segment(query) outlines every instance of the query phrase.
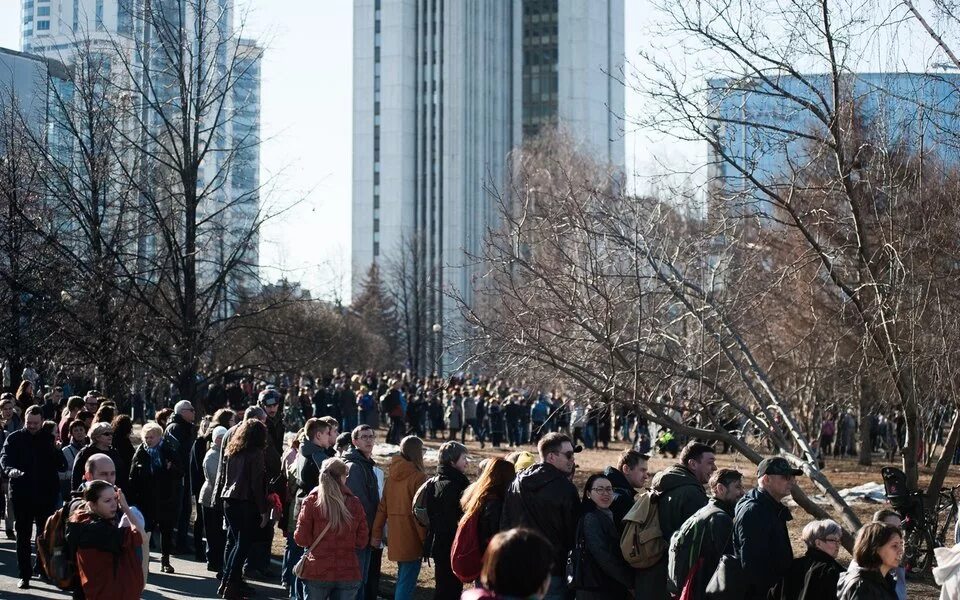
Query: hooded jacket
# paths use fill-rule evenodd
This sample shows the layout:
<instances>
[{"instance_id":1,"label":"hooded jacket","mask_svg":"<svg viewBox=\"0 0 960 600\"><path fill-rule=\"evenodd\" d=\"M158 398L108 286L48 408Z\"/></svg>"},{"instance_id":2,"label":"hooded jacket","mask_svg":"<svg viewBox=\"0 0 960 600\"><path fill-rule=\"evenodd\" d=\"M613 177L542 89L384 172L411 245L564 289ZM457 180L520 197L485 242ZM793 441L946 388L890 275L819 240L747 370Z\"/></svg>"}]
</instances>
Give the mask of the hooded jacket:
<instances>
[{"instance_id":1,"label":"hooded jacket","mask_svg":"<svg viewBox=\"0 0 960 600\"><path fill-rule=\"evenodd\" d=\"M787 522L793 519L789 509L760 488L754 488L738 502L735 513L733 539L735 553L739 558L748 582L747 599L765 598L770 588L789 571L793 558L792 548L787 529Z\"/></svg>"},{"instance_id":2,"label":"hooded jacket","mask_svg":"<svg viewBox=\"0 0 960 600\"><path fill-rule=\"evenodd\" d=\"M544 535L554 546L552 575L564 576L568 552L574 547L580 502L576 487L565 474L551 464L538 463L520 473L508 488L504 500L503 513L501 517L501 530L522 526L530 527Z\"/></svg>"},{"instance_id":3,"label":"hooded jacket","mask_svg":"<svg viewBox=\"0 0 960 600\"><path fill-rule=\"evenodd\" d=\"M380 499L377 479L374 469L375 463L372 459L365 456L356 448L351 448L343 457L344 462L349 466L349 470L346 482L347 486L363 507L366 517L368 528L372 529Z\"/></svg>"},{"instance_id":4,"label":"hooded jacket","mask_svg":"<svg viewBox=\"0 0 960 600\"><path fill-rule=\"evenodd\" d=\"M614 499L610 507L618 532L622 533L623 527L622 523L623 519L635 503L637 492L630 484L624 474L618 469L612 466L607 466L603 472L604 477L608 479L614 489Z\"/></svg>"},{"instance_id":5,"label":"hooded jacket","mask_svg":"<svg viewBox=\"0 0 960 600\"><path fill-rule=\"evenodd\" d=\"M681 527L685 521L700 509L707 505L708 499L703 485L689 469L681 465L674 465L656 474L652 482L652 488L658 495L658 507L662 532L665 539L669 540L673 533Z\"/></svg>"},{"instance_id":6,"label":"hooded jacket","mask_svg":"<svg viewBox=\"0 0 960 600\"><path fill-rule=\"evenodd\" d=\"M428 535L432 543L432 556L436 559L447 559L458 528L458 524L463 514L460 501L463 493L469 484L466 475L452 466L444 464L439 466L436 481L432 483L433 493L427 497L426 507L429 518L430 528Z\"/></svg>"},{"instance_id":7,"label":"hooded jacket","mask_svg":"<svg viewBox=\"0 0 960 600\"><path fill-rule=\"evenodd\" d=\"M389 525L388 554L389 560L399 562L418 560L422 557L423 547L426 533L413 516L413 498L417 490L427 478L426 474L418 470L412 462L400 456L393 456L384 487L383 495L379 502L371 536L374 539L382 539L385 525Z\"/></svg>"},{"instance_id":8,"label":"hooded jacket","mask_svg":"<svg viewBox=\"0 0 960 600\"><path fill-rule=\"evenodd\" d=\"M703 531L697 555L688 557L691 565L701 558L704 560L684 587L685 597L691 600L700 600L704 597L707 585L718 566L722 555L732 553L732 540L733 518L735 509L734 504L714 498L703 508L689 518L687 528L694 524ZM671 552L675 549L671 545Z\"/></svg>"},{"instance_id":9,"label":"hooded jacket","mask_svg":"<svg viewBox=\"0 0 960 600\"><path fill-rule=\"evenodd\" d=\"M319 483L320 466L327 457L325 449L308 440L303 440L300 445L299 451L299 455L296 460L297 479L299 483L299 488L297 494L298 498L306 497Z\"/></svg>"}]
</instances>

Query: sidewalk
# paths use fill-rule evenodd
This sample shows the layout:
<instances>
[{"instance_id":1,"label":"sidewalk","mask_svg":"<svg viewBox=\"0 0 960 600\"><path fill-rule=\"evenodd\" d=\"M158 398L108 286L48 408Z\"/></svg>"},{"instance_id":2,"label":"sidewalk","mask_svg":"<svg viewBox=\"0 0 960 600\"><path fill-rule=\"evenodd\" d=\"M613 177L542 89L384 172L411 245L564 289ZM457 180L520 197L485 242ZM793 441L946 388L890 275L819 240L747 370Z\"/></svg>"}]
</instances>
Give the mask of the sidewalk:
<instances>
[{"instance_id":1,"label":"sidewalk","mask_svg":"<svg viewBox=\"0 0 960 600\"><path fill-rule=\"evenodd\" d=\"M192 598L217 599L216 591L219 584L213 573L207 571L205 563L191 561L173 557L171 562L177 573L171 575L159 573L159 553L153 552L151 558L150 572L145 590L142 596L143 600L184 600ZM45 583L34 577L28 590L17 590L18 580L16 562L15 541L6 539L0 532L0 600L24 600L28 598L59 599L69 598L70 594ZM256 599L280 599L286 597L282 586L251 580L248 582L255 587L257 592ZM279 572L279 565L274 564L274 568Z\"/></svg>"}]
</instances>

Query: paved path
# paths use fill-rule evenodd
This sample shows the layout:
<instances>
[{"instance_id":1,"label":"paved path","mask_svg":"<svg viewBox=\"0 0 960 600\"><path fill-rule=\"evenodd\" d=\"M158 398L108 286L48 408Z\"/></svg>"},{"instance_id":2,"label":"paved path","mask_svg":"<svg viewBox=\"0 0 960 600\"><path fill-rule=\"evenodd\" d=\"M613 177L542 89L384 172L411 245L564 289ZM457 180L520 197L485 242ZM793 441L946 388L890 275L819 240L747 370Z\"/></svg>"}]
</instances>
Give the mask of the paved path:
<instances>
[{"instance_id":1,"label":"paved path","mask_svg":"<svg viewBox=\"0 0 960 600\"><path fill-rule=\"evenodd\" d=\"M171 575L159 573L159 553L152 553L152 559L146 588L142 596L143 600L183 600L191 598L217 599L216 590L219 584L213 573L207 571L205 563L196 562L175 557L171 561L176 573ZM62 600L71 596L67 593L60 591L51 585L44 583L35 577L31 581L31 587L27 590L20 590L16 587L18 582L15 549L15 541L6 539L5 535L0 532L0 600L24 600L28 598L57 599ZM280 599L285 597L284 590L279 584L267 584L253 580L249 581L257 590L256 599ZM274 569L279 572L279 565L274 564Z\"/></svg>"}]
</instances>

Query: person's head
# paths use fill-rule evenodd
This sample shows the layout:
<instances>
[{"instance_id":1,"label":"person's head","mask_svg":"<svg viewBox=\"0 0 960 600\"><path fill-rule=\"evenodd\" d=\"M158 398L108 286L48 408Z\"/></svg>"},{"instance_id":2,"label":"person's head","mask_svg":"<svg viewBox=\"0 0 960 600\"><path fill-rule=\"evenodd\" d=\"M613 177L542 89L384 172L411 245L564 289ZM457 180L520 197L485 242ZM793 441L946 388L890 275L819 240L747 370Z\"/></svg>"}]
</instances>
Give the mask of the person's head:
<instances>
[{"instance_id":1,"label":"person's head","mask_svg":"<svg viewBox=\"0 0 960 600\"><path fill-rule=\"evenodd\" d=\"M306 438L314 444L322 448L328 448L333 445L334 439L330 434L331 430L328 423L318 418L311 418L306 423L305 428Z\"/></svg>"},{"instance_id":2,"label":"person's head","mask_svg":"<svg viewBox=\"0 0 960 600\"><path fill-rule=\"evenodd\" d=\"M88 510L95 514L101 518L109 520L115 518L118 508L118 495L115 487L113 483L101 480L94 480L89 483L84 490L82 498L86 502Z\"/></svg>"},{"instance_id":3,"label":"person's head","mask_svg":"<svg viewBox=\"0 0 960 600\"><path fill-rule=\"evenodd\" d=\"M83 422L88 431L92 425L94 417L94 414L84 409L77 414L76 419Z\"/></svg>"},{"instance_id":4,"label":"person's head","mask_svg":"<svg viewBox=\"0 0 960 600\"><path fill-rule=\"evenodd\" d=\"M569 475L573 473L576 465L574 457L576 452L571 440L565 433L553 432L542 437L538 443L538 451L542 462L550 464L558 469L565 474Z\"/></svg>"},{"instance_id":5,"label":"person's head","mask_svg":"<svg viewBox=\"0 0 960 600\"><path fill-rule=\"evenodd\" d=\"M832 520L828 519L813 521L804 526L801 536L802 539L809 549L816 549L827 554L835 559L839 552L842 534L842 529L839 524Z\"/></svg>"},{"instance_id":6,"label":"person's head","mask_svg":"<svg viewBox=\"0 0 960 600\"><path fill-rule=\"evenodd\" d=\"M8 421L13 417L14 413L15 402L13 396L7 392L1 400L0 398L0 417L4 422Z\"/></svg>"},{"instance_id":7,"label":"person's head","mask_svg":"<svg viewBox=\"0 0 960 600\"><path fill-rule=\"evenodd\" d=\"M152 448L156 447L161 441L164 433L162 427L158 424L154 422L148 422L141 428L141 434L144 443L147 447Z\"/></svg>"},{"instance_id":8,"label":"person's head","mask_svg":"<svg viewBox=\"0 0 960 600\"><path fill-rule=\"evenodd\" d=\"M608 509L612 503L614 498L614 490L611 482L602 474L594 474L589 476L584 486L583 501L590 500L598 507L604 509Z\"/></svg>"},{"instance_id":9,"label":"person's head","mask_svg":"<svg viewBox=\"0 0 960 600\"><path fill-rule=\"evenodd\" d=\"M211 434L211 442L214 448L220 449L223 440L228 430L226 427L218 425L219 426L214 427Z\"/></svg>"},{"instance_id":10,"label":"person's head","mask_svg":"<svg viewBox=\"0 0 960 600\"><path fill-rule=\"evenodd\" d=\"M899 512L891 509L882 509L874 513L872 520L874 522L885 523L901 529L902 523L902 517Z\"/></svg>"},{"instance_id":11,"label":"person's head","mask_svg":"<svg viewBox=\"0 0 960 600\"><path fill-rule=\"evenodd\" d=\"M878 570L884 575L891 570L897 568L901 562L903 551L903 535L901 529L885 523L872 522L863 526L858 533L854 544L853 557L861 568L872 570Z\"/></svg>"},{"instance_id":12,"label":"person's head","mask_svg":"<svg viewBox=\"0 0 960 600\"><path fill-rule=\"evenodd\" d=\"M25 396L32 396L33 392L33 386L31 381L23 379L17 390L16 394L17 398L21 398Z\"/></svg>"},{"instance_id":13,"label":"person's head","mask_svg":"<svg viewBox=\"0 0 960 600\"><path fill-rule=\"evenodd\" d=\"M228 408L223 408L216 411L212 416L211 423L213 427L219 426L228 429L236 424L236 412Z\"/></svg>"},{"instance_id":14,"label":"person's head","mask_svg":"<svg viewBox=\"0 0 960 600\"><path fill-rule=\"evenodd\" d=\"M70 415L76 416L78 412L84 408L84 399L79 396L71 396L67 402L67 408Z\"/></svg>"},{"instance_id":15,"label":"person's head","mask_svg":"<svg viewBox=\"0 0 960 600\"><path fill-rule=\"evenodd\" d=\"M42 411L41 407L37 405L29 406L24 413L24 428L32 435L37 434L40 430L43 422Z\"/></svg>"},{"instance_id":16,"label":"person's head","mask_svg":"<svg viewBox=\"0 0 960 600\"><path fill-rule=\"evenodd\" d=\"M464 512L463 520L465 520L476 511L482 509L489 499L494 498L503 499L508 487L515 477L514 464L501 458L485 459L481 473L477 480L466 489L461 499L461 506Z\"/></svg>"},{"instance_id":17,"label":"person's head","mask_svg":"<svg viewBox=\"0 0 960 600\"><path fill-rule=\"evenodd\" d=\"M368 425L358 425L351 433L352 444L361 454L368 458L371 456L375 444L376 436L375 431Z\"/></svg>"},{"instance_id":18,"label":"person's head","mask_svg":"<svg viewBox=\"0 0 960 600\"><path fill-rule=\"evenodd\" d=\"M401 440L400 447L400 456L406 460L412 462L417 469L422 472L425 471L423 459L424 451L423 442L418 436L407 436Z\"/></svg>"},{"instance_id":19,"label":"person's head","mask_svg":"<svg viewBox=\"0 0 960 600\"><path fill-rule=\"evenodd\" d=\"M515 528L497 533L490 541L483 558L483 565L480 579L483 587L501 596L524 598L543 598L549 588L550 576L553 565L552 557L554 552L551 543L541 534L531 529Z\"/></svg>"},{"instance_id":20,"label":"person's head","mask_svg":"<svg viewBox=\"0 0 960 600\"><path fill-rule=\"evenodd\" d=\"M631 487L638 489L642 489L645 485L648 475L648 455L644 454L632 449L628 449L623 452L620 457L618 463L618 468L627 480Z\"/></svg>"},{"instance_id":21,"label":"person's head","mask_svg":"<svg viewBox=\"0 0 960 600\"><path fill-rule=\"evenodd\" d=\"M352 445L351 436L351 432L345 432L338 435L336 439L334 448L337 454L341 455L346 452L350 449Z\"/></svg>"},{"instance_id":22,"label":"person's head","mask_svg":"<svg viewBox=\"0 0 960 600\"><path fill-rule=\"evenodd\" d=\"M710 477L708 484L708 488L715 499L730 503L735 503L744 495L745 491L743 487L742 476L740 472L733 469L721 468L714 472Z\"/></svg>"},{"instance_id":23,"label":"person's head","mask_svg":"<svg viewBox=\"0 0 960 600\"><path fill-rule=\"evenodd\" d=\"M318 489L317 504L320 514L327 519L332 530L338 531L352 523L352 516L346 505L342 489L345 485L348 472L347 464L339 458L326 458L321 465Z\"/></svg>"},{"instance_id":24,"label":"person's head","mask_svg":"<svg viewBox=\"0 0 960 600\"><path fill-rule=\"evenodd\" d=\"M95 416L94 421L97 422L111 423L115 416L116 412L115 407L104 402L98 409Z\"/></svg>"},{"instance_id":25,"label":"person's head","mask_svg":"<svg viewBox=\"0 0 960 600\"><path fill-rule=\"evenodd\" d=\"M763 491L771 495L775 500L779 501L791 494L791 490L797 476L803 474L802 470L793 468L785 458L779 457L772 457L762 460L758 467L758 487Z\"/></svg>"},{"instance_id":26,"label":"person's head","mask_svg":"<svg viewBox=\"0 0 960 600\"><path fill-rule=\"evenodd\" d=\"M101 450L106 450L110 448L113 442L114 432L111 423L98 422L93 424L89 431L90 443Z\"/></svg>"},{"instance_id":27,"label":"person's head","mask_svg":"<svg viewBox=\"0 0 960 600\"><path fill-rule=\"evenodd\" d=\"M262 449L266 448L267 442L267 433L266 426L259 419L250 419L243 422L236 430L232 436L225 451L227 456L232 456L248 449Z\"/></svg>"},{"instance_id":28,"label":"person's head","mask_svg":"<svg viewBox=\"0 0 960 600\"><path fill-rule=\"evenodd\" d=\"M192 404L189 400L181 400L175 404L173 413L188 423L194 423L195 419L195 410Z\"/></svg>"},{"instance_id":29,"label":"person's head","mask_svg":"<svg viewBox=\"0 0 960 600\"><path fill-rule=\"evenodd\" d=\"M99 407L99 396L88 393L84 398L84 408L88 411L92 413L96 414Z\"/></svg>"},{"instance_id":30,"label":"person's head","mask_svg":"<svg viewBox=\"0 0 960 600\"><path fill-rule=\"evenodd\" d=\"M169 408L164 408L156 413L155 417L158 424L162 427L166 427L170 418L173 413L173 409Z\"/></svg>"},{"instance_id":31,"label":"person's head","mask_svg":"<svg viewBox=\"0 0 960 600\"><path fill-rule=\"evenodd\" d=\"M282 398L279 392L275 389L266 389L261 391L258 397L258 405L262 407L269 418L273 418L279 410Z\"/></svg>"},{"instance_id":32,"label":"person's head","mask_svg":"<svg viewBox=\"0 0 960 600\"><path fill-rule=\"evenodd\" d=\"M438 460L441 466L451 467L461 472L465 472L467 465L467 448L461 443L454 441L448 441L441 445L438 452Z\"/></svg>"},{"instance_id":33,"label":"person's head","mask_svg":"<svg viewBox=\"0 0 960 600\"><path fill-rule=\"evenodd\" d=\"M133 425L132 419L128 415L122 414L113 418L112 425L115 439L128 439L132 433Z\"/></svg>"},{"instance_id":34,"label":"person's head","mask_svg":"<svg viewBox=\"0 0 960 600\"><path fill-rule=\"evenodd\" d=\"M253 419L258 420L262 423L266 423L267 418L267 414L264 409L259 406L251 406L244 410L243 421L245 421Z\"/></svg>"},{"instance_id":35,"label":"person's head","mask_svg":"<svg viewBox=\"0 0 960 600\"><path fill-rule=\"evenodd\" d=\"M330 428L330 432L331 440L335 440L338 434L339 428L339 422L333 417L328 415L318 418L327 423Z\"/></svg>"},{"instance_id":36,"label":"person's head","mask_svg":"<svg viewBox=\"0 0 960 600\"><path fill-rule=\"evenodd\" d=\"M694 441L691 441L682 449L679 458L680 464L685 467L693 473L701 484L708 483L710 476L716 469L714 449L709 445Z\"/></svg>"},{"instance_id":37,"label":"person's head","mask_svg":"<svg viewBox=\"0 0 960 600\"><path fill-rule=\"evenodd\" d=\"M90 456L87 460L84 466L84 470L83 479L88 482L99 480L106 481L114 485L116 481L116 470L115 465L111 457L105 454L97 453Z\"/></svg>"},{"instance_id":38,"label":"person's head","mask_svg":"<svg viewBox=\"0 0 960 600\"><path fill-rule=\"evenodd\" d=\"M50 393L53 403L59 404L63 397L63 388L59 386L55 386Z\"/></svg>"},{"instance_id":39,"label":"person's head","mask_svg":"<svg viewBox=\"0 0 960 600\"><path fill-rule=\"evenodd\" d=\"M76 419L69 423L69 433L72 443L79 445L85 443L87 435L86 434L87 430L82 420Z\"/></svg>"}]
</instances>

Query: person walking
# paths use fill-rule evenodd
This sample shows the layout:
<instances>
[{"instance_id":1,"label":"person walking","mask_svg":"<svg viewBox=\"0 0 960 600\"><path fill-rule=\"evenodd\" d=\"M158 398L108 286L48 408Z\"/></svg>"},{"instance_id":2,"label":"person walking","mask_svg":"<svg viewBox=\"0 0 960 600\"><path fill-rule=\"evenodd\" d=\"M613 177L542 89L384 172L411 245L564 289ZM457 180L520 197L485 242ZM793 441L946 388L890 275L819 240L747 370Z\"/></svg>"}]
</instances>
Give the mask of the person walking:
<instances>
[{"instance_id":1,"label":"person walking","mask_svg":"<svg viewBox=\"0 0 960 600\"><path fill-rule=\"evenodd\" d=\"M230 438L224 451L225 461L220 468L225 470L220 496L223 500L227 532L222 580L218 593L221 597L231 600L238 600L246 597L251 589L242 581L242 569L258 529L264 527L269 520L264 452L267 445L267 429L263 422L252 417L240 424Z\"/></svg>"},{"instance_id":2,"label":"person walking","mask_svg":"<svg viewBox=\"0 0 960 600\"><path fill-rule=\"evenodd\" d=\"M352 447L344 454L343 459L349 470L346 481L347 486L363 507L368 529L368 533L373 530L373 525L380 499L379 487L375 470L376 465L372 458L372 452L375 444L376 434L373 428L362 423L351 432ZM368 583L374 576L373 569L379 576L379 562L375 566L371 560L373 550L368 543L356 552L361 571L361 584L356 596L357 600L363 600L366 596Z\"/></svg>"},{"instance_id":3,"label":"person walking","mask_svg":"<svg viewBox=\"0 0 960 600\"><path fill-rule=\"evenodd\" d=\"M141 533L143 525L127 503L123 492L109 482L97 480L87 484L82 493L83 503L70 516L66 530L66 538L69 545L76 550L76 567L85 600L139 600L144 587L144 573L137 552L143 546ZM118 511L124 516L119 527L115 524Z\"/></svg>"},{"instance_id":4,"label":"person walking","mask_svg":"<svg viewBox=\"0 0 960 600\"><path fill-rule=\"evenodd\" d=\"M413 515L412 504L415 493L427 478L423 461L423 441L415 436L407 436L400 441L400 453L392 458L382 496L378 506L371 537L371 547L378 548L383 540L385 527L389 525L388 559L398 563L398 569L394 596L394 600L412 600L420 570L426 532Z\"/></svg>"},{"instance_id":5,"label":"person walking","mask_svg":"<svg viewBox=\"0 0 960 600\"><path fill-rule=\"evenodd\" d=\"M356 551L369 545L369 532L363 506L346 485L348 466L339 458L328 458L322 462L318 486L306 497L298 517L294 538L297 544L306 549L307 559L301 577L306 583L306 600L354 600L361 585L362 574Z\"/></svg>"},{"instance_id":6,"label":"person walking","mask_svg":"<svg viewBox=\"0 0 960 600\"><path fill-rule=\"evenodd\" d=\"M540 462L520 472L510 486L505 497L501 522L501 530L516 527L528 527L543 534L554 547L553 570L546 598L560 600L566 596L565 571L568 553L572 550L578 522L580 498L576 488L570 480L576 466L574 455L582 449L575 448L567 435L559 433L551 433L542 437L538 443Z\"/></svg>"},{"instance_id":7,"label":"person walking","mask_svg":"<svg viewBox=\"0 0 960 600\"><path fill-rule=\"evenodd\" d=\"M858 533L854 544L853 557L859 567L856 571L842 574L839 583L838 600L895 600L897 596L895 590L895 583L890 575L899 566L903 553L903 537L902 530L886 523L871 522L863 526Z\"/></svg>"},{"instance_id":8,"label":"person walking","mask_svg":"<svg viewBox=\"0 0 960 600\"><path fill-rule=\"evenodd\" d=\"M601 474L593 474L585 482L581 508L582 516L578 524L576 543L573 558L575 569L573 583L577 600L589 600L626 599L632 596L630 589L633 584L633 571L624 560L620 548L620 538L610 507L615 496L612 482Z\"/></svg>"},{"instance_id":9,"label":"person walking","mask_svg":"<svg viewBox=\"0 0 960 600\"><path fill-rule=\"evenodd\" d=\"M757 487L746 494L736 505L733 536L734 553L739 558L747 583L747 600L765 600L769 591L789 570L793 559L792 546L788 535L787 524L792 518L791 511L781 502L790 495L796 477L803 471L794 468L783 457L771 457L760 462L757 473Z\"/></svg>"},{"instance_id":10,"label":"person walking","mask_svg":"<svg viewBox=\"0 0 960 600\"><path fill-rule=\"evenodd\" d=\"M839 524L831 519L811 521L803 529L801 536L806 548L806 555L794 559L786 575L770 592L770 598L777 600L829 600L837 598L839 578L844 569L836 560L840 548L842 529Z\"/></svg>"},{"instance_id":11,"label":"person walking","mask_svg":"<svg viewBox=\"0 0 960 600\"><path fill-rule=\"evenodd\" d=\"M428 482L426 505L429 522L427 542L435 567L435 600L458 600L463 590L463 584L452 571L451 562L452 547L463 512L461 508L461 499L464 491L470 483L465 474L467 463L467 449L463 444L455 441L449 441L440 446L438 455L439 465L437 475Z\"/></svg>"},{"instance_id":12,"label":"person walking","mask_svg":"<svg viewBox=\"0 0 960 600\"><path fill-rule=\"evenodd\" d=\"M13 507L16 536L16 550L19 579L18 588L27 589L34 571L31 559L31 545L34 538L34 525L37 533L42 531L47 519L55 510L60 494L59 474L66 466L66 460L63 454L56 446L53 434L41 433L42 409L34 404L25 410L23 428L7 435L0 453L0 468L10 480L10 497Z\"/></svg>"}]
</instances>

